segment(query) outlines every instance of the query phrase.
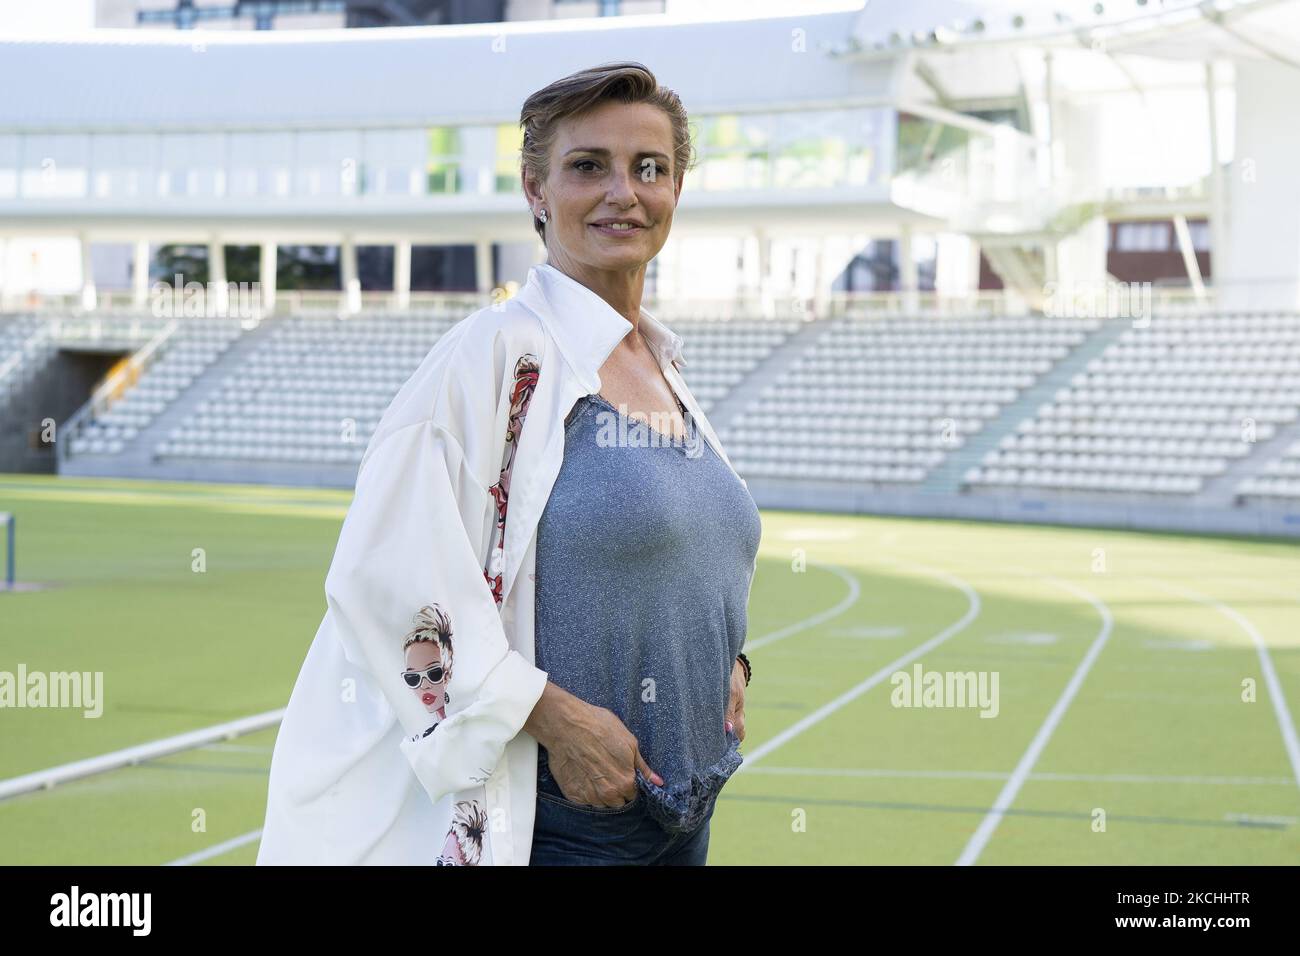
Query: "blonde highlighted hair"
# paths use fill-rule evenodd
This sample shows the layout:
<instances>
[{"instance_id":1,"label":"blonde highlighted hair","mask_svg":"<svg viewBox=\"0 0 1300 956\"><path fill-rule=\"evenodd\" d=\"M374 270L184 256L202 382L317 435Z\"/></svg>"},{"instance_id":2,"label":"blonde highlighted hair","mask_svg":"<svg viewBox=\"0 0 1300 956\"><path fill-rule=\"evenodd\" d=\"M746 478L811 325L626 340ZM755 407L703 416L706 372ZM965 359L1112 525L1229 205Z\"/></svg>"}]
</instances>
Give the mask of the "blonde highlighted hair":
<instances>
[{"instance_id":1,"label":"blonde highlighted hair","mask_svg":"<svg viewBox=\"0 0 1300 956\"><path fill-rule=\"evenodd\" d=\"M406 635L403 645L403 652L416 643L426 642L438 644L447 669L450 670L452 654L452 624L447 612L434 603L421 608L413 617L414 628Z\"/></svg>"},{"instance_id":2,"label":"blonde highlighted hair","mask_svg":"<svg viewBox=\"0 0 1300 956\"><path fill-rule=\"evenodd\" d=\"M602 64L561 78L529 96L523 105L519 122L524 132L521 154L521 171L531 173L539 183L545 181L550 171L549 156L560 121L583 113L605 102L615 101L627 104L646 103L662 109L672 123L673 143L671 176L679 180L694 163L694 150L691 140L688 115L677 93L660 85L652 72L641 63L629 61ZM534 216L534 229L545 243L545 225Z\"/></svg>"}]
</instances>

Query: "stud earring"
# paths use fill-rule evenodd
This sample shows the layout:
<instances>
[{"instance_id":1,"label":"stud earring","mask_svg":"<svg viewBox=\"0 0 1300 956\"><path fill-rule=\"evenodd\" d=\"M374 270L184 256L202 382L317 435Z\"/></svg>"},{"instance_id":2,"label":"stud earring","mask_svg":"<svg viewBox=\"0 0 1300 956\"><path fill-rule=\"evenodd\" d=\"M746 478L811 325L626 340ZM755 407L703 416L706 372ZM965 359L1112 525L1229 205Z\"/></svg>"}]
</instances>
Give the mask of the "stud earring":
<instances>
[{"instance_id":1,"label":"stud earring","mask_svg":"<svg viewBox=\"0 0 1300 956\"><path fill-rule=\"evenodd\" d=\"M538 216L539 220L544 224L548 221L547 209L542 208Z\"/></svg>"}]
</instances>

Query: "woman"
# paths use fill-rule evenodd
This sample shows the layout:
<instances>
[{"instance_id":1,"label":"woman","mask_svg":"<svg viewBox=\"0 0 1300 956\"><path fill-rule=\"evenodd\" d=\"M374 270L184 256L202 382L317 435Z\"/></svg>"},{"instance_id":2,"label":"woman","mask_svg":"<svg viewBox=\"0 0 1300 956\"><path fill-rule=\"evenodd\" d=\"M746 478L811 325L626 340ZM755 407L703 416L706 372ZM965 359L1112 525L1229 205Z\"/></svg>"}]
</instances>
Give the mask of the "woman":
<instances>
[{"instance_id":1,"label":"woman","mask_svg":"<svg viewBox=\"0 0 1300 956\"><path fill-rule=\"evenodd\" d=\"M738 766L748 662L740 654L761 526L755 505L679 372L682 339L639 307L646 267L667 239L691 151L681 102L638 63L602 65L557 81L524 104L523 185L548 256L514 298L474 313L446 334L395 397L367 448L326 585L328 609L299 678L277 738L259 863L334 862L459 864L594 863L704 863L717 792ZM437 637L438 656L405 657L413 619L418 632ZM430 699L446 713L428 727Z\"/></svg>"},{"instance_id":2,"label":"woman","mask_svg":"<svg viewBox=\"0 0 1300 956\"><path fill-rule=\"evenodd\" d=\"M668 237L691 151L686 114L675 94L658 88L650 72L627 63L577 74L533 95L524 105L523 183L550 265L598 294L634 326L598 369L603 388L580 399L567 422L563 464L538 528L535 651L537 666L548 671L548 687L526 728L539 742L538 808L531 854L535 863L591 862L704 863L709 821L719 789L740 763L738 734L727 724L732 680L743 688L745 670L738 659L760 527L757 509L741 481L697 435L639 327L645 271ZM600 434L623 415L670 442L635 441L601 448Z\"/></svg>"}]
</instances>

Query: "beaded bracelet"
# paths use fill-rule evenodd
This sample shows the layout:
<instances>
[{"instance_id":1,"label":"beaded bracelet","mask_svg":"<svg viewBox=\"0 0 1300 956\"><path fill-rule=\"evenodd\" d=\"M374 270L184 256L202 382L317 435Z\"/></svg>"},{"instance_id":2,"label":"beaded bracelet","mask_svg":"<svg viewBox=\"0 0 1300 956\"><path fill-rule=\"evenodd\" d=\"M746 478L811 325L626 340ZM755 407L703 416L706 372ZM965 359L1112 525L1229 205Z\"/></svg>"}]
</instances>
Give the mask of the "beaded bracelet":
<instances>
[{"instance_id":1,"label":"beaded bracelet","mask_svg":"<svg viewBox=\"0 0 1300 956\"><path fill-rule=\"evenodd\" d=\"M745 654L742 652L737 655L737 660L741 663L744 670L746 687L749 685L752 673L752 669L749 660Z\"/></svg>"}]
</instances>

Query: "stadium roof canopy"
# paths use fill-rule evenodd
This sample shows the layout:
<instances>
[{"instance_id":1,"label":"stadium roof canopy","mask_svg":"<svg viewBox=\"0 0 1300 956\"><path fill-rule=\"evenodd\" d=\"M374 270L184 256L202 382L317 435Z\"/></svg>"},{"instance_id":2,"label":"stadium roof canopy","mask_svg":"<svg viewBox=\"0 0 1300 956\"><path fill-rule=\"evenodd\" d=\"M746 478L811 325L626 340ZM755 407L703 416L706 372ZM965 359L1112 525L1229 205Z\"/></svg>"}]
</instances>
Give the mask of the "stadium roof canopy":
<instances>
[{"instance_id":1,"label":"stadium roof canopy","mask_svg":"<svg viewBox=\"0 0 1300 956\"><path fill-rule=\"evenodd\" d=\"M929 91L917 87L910 92L919 99L968 103L1012 95L1034 69L1026 67L1025 54L1041 60L1041 50L1053 53L1054 81L1060 89L1078 93L1155 89L1201 82L1206 61L1271 59L1300 69L1300 3L1295 0L944 0L867 0L849 35L832 48L832 55L858 62L891 61L907 55Z\"/></svg>"},{"instance_id":2,"label":"stadium roof canopy","mask_svg":"<svg viewBox=\"0 0 1300 956\"><path fill-rule=\"evenodd\" d=\"M824 108L904 102L956 107L1018 96L1037 71L1024 62L1046 47L1054 50L1054 81L1061 91L1117 91L1194 83L1207 60L1271 58L1300 68L1300 1L1286 0L866 0L861 9L762 19L704 19L665 15L364 30L269 31L265 32L96 30L69 37L0 39L0 88L23 93L0 98L0 131L375 127L509 122L529 93L568 73L610 60L641 60L681 95L691 113Z\"/></svg>"},{"instance_id":3,"label":"stadium roof canopy","mask_svg":"<svg viewBox=\"0 0 1300 956\"><path fill-rule=\"evenodd\" d=\"M785 18L711 21L654 16L359 30L233 32L96 30L68 39L0 39L0 88L23 93L0 98L0 130L45 129L305 128L497 123L516 119L526 96L562 76L605 61L643 61L696 112L824 108L888 100L891 71L888 63L846 64L826 55L826 48L850 34L857 10ZM796 42L807 52L791 56Z\"/></svg>"}]
</instances>

